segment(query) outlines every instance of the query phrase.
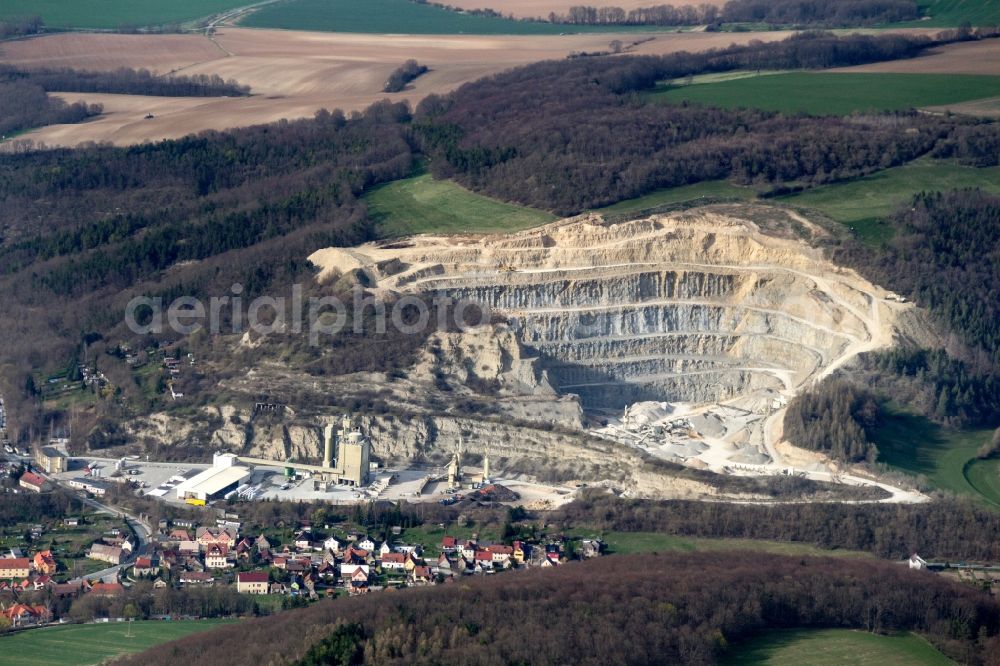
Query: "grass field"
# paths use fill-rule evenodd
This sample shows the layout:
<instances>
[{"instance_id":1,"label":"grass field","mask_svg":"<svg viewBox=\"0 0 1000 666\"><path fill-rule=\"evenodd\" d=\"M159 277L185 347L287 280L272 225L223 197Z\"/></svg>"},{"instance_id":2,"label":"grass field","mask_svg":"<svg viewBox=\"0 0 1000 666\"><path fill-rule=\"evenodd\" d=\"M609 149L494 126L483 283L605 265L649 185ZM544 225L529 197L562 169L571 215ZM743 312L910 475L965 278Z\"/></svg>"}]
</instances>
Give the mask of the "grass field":
<instances>
[{"instance_id":1,"label":"grass field","mask_svg":"<svg viewBox=\"0 0 1000 666\"><path fill-rule=\"evenodd\" d=\"M945 27L957 27L966 21L976 26L1000 25L1000 0L917 0L922 16L930 17L925 20L898 24L894 26Z\"/></svg>"},{"instance_id":2,"label":"grass field","mask_svg":"<svg viewBox=\"0 0 1000 666\"><path fill-rule=\"evenodd\" d=\"M990 429L961 431L943 428L922 417L889 408L873 439L878 448L880 461L906 472L925 476L933 486L959 494L974 497L995 508L1000 508L1000 460L976 461L974 456L981 445L989 441L993 433Z\"/></svg>"},{"instance_id":3,"label":"grass field","mask_svg":"<svg viewBox=\"0 0 1000 666\"><path fill-rule=\"evenodd\" d=\"M389 183L374 189L364 196L381 236L396 236L420 233L482 233L515 231L543 224L557 218L545 212L497 201L471 192L450 181L439 181L426 174Z\"/></svg>"},{"instance_id":4,"label":"grass field","mask_svg":"<svg viewBox=\"0 0 1000 666\"><path fill-rule=\"evenodd\" d=\"M244 0L154 0L4 0L0 5L0 19L40 15L48 28L114 29L122 25L146 26L185 22L204 17L229 9L250 4Z\"/></svg>"},{"instance_id":5,"label":"grass field","mask_svg":"<svg viewBox=\"0 0 1000 666\"><path fill-rule=\"evenodd\" d=\"M954 663L919 636L912 634L886 636L844 629L798 629L771 632L731 647L729 655L720 662L726 666L742 666L764 664L783 666L945 666Z\"/></svg>"},{"instance_id":6,"label":"grass field","mask_svg":"<svg viewBox=\"0 0 1000 666\"><path fill-rule=\"evenodd\" d=\"M791 72L733 79L710 83L675 86L668 85L649 94L653 100L678 103L682 101L727 108L747 107L787 113L805 113L813 115L841 115L872 110L884 111L944 105L1000 95L1000 76L925 74L837 73Z\"/></svg>"},{"instance_id":7,"label":"grass field","mask_svg":"<svg viewBox=\"0 0 1000 666\"><path fill-rule=\"evenodd\" d=\"M882 220L921 191L944 190L953 188L976 187L1000 194L1000 167L986 168L965 167L954 163L927 159L921 159L902 166L884 170L854 181L822 186L792 195L778 197L773 200L799 207L815 209L837 221L852 226L861 239L874 244L890 238L892 229Z\"/></svg>"},{"instance_id":8,"label":"grass field","mask_svg":"<svg viewBox=\"0 0 1000 666\"><path fill-rule=\"evenodd\" d=\"M872 557L867 553L856 551L822 549L809 544L760 540L742 539L691 538L651 532L607 532L600 536L608 545L609 553L614 554L681 552L707 552L714 551L747 550L772 554L796 556L801 555L851 557ZM581 533L580 536L595 536Z\"/></svg>"},{"instance_id":9,"label":"grass field","mask_svg":"<svg viewBox=\"0 0 1000 666\"><path fill-rule=\"evenodd\" d=\"M153 646L198 632L208 630L230 622L226 620L196 620L192 621L139 621L132 623L131 630L123 623L73 625L31 630L0 638L0 666L80 666L96 664L110 657L122 654L140 652Z\"/></svg>"},{"instance_id":10,"label":"grass field","mask_svg":"<svg viewBox=\"0 0 1000 666\"><path fill-rule=\"evenodd\" d=\"M475 16L427 4L420 4L407 0L380 0L376 2L361 0L292 0L267 6L246 16L239 24L249 27L328 31L359 33L422 34L535 35L558 35L564 33L611 32L674 30L666 27L596 26L566 25Z\"/></svg>"},{"instance_id":11,"label":"grass field","mask_svg":"<svg viewBox=\"0 0 1000 666\"><path fill-rule=\"evenodd\" d=\"M698 200L704 198L732 198L742 200L750 200L756 197L755 191L750 188L737 186L725 181L706 181L690 185L658 190L638 198L627 200L596 210L601 213L629 213L654 208L659 206Z\"/></svg>"}]
</instances>

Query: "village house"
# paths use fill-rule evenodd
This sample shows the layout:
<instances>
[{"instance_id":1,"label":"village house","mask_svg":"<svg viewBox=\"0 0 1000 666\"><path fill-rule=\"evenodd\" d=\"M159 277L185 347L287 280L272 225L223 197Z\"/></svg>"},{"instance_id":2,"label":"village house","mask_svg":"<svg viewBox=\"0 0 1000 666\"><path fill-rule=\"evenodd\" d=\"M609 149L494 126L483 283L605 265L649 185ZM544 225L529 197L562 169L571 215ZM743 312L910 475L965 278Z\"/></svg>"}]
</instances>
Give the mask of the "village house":
<instances>
[{"instance_id":1,"label":"village house","mask_svg":"<svg viewBox=\"0 0 1000 666\"><path fill-rule=\"evenodd\" d=\"M233 563L229 561L228 556L229 551L227 546L220 544L213 544L207 548L205 556L205 566L209 569L221 569L231 567Z\"/></svg>"},{"instance_id":2,"label":"village house","mask_svg":"<svg viewBox=\"0 0 1000 666\"><path fill-rule=\"evenodd\" d=\"M191 541L190 533L185 529L175 528L170 531L169 536L169 540L173 541L182 542Z\"/></svg>"},{"instance_id":3,"label":"village house","mask_svg":"<svg viewBox=\"0 0 1000 666\"><path fill-rule=\"evenodd\" d=\"M457 541L456 537L450 536L444 536L442 539L441 548L442 552L447 553L452 553L456 552L457 548Z\"/></svg>"},{"instance_id":4,"label":"village house","mask_svg":"<svg viewBox=\"0 0 1000 666\"><path fill-rule=\"evenodd\" d=\"M43 590L56 584L55 583L51 576L43 574L34 578L31 582L34 590L39 591Z\"/></svg>"},{"instance_id":5,"label":"village house","mask_svg":"<svg viewBox=\"0 0 1000 666\"><path fill-rule=\"evenodd\" d=\"M368 593L369 589L369 576L367 571L363 570L359 567L351 575L348 588L349 594L353 596Z\"/></svg>"},{"instance_id":6,"label":"village house","mask_svg":"<svg viewBox=\"0 0 1000 666\"><path fill-rule=\"evenodd\" d=\"M430 583L433 579L433 575L430 566L416 566L410 574L410 578L414 583L423 584Z\"/></svg>"},{"instance_id":7,"label":"village house","mask_svg":"<svg viewBox=\"0 0 1000 666\"><path fill-rule=\"evenodd\" d=\"M33 606L19 603L15 603L11 607L1 610L0 614L10 622L10 626L15 628L42 624L50 620L50 614L47 608L41 605Z\"/></svg>"},{"instance_id":8,"label":"village house","mask_svg":"<svg viewBox=\"0 0 1000 666\"><path fill-rule=\"evenodd\" d=\"M480 551L476 551L474 555L474 560L475 570L485 572L494 570L493 561L493 554L485 550Z\"/></svg>"},{"instance_id":9,"label":"village house","mask_svg":"<svg viewBox=\"0 0 1000 666\"><path fill-rule=\"evenodd\" d=\"M369 537L365 537L356 544L358 548L371 552L377 549L378 544Z\"/></svg>"},{"instance_id":10,"label":"village house","mask_svg":"<svg viewBox=\"0 0 1000 666\"><path fill-rule=\"evenodd\" d=\"M230 549L234 548L236 544L238 535L232 528L199 527L196 531L196 540L203 551L214 545L223 545Z\"/></svg>"},{"instance_id":11,"label":"village house","mask_svg":"<svg viewBox=\"0 0 1000 666\"><path fill-rule=\"evenodd\" d=\"M405 567L406 556L399 553L389 553L382 555L381 566L383 570L403 570Z\"/></svg>"},{"instance_id":12,"label":"village house","mask_svg":"<svg viewBox=\"0 0 1000 666\"><path fill-rule=\"evenodd\" d=\"M344 545L336 538L330 535L323 543L323 549L335 553L339 553Z\"/></svg>"},{"instance_id":13,"label":"village house","mask_svg":"<svg viewBox=\"0 0 1000 666\"><path fill-rule=\"evenodd\" d=\"M491 555L494 564L502 567L506 567L510 565L512 556L514 551L513 547L501 544L493 544L485 548Z\"/></svg>"},{"instance_id":14,"label":"village house","mask_svg":"<svg viewBox=\"0 0 1000 666\"><path fill-rule=\"evenodd\" d=\"M133 571L134 575L141 576L154 575L159 572L159 560L155 555L150 557L138 557L133 567Z\"/></svg>"},{"instance_id":15,"label":"village house","mask_svg":"<svg viewBox=\"0 0 1000 666\"><path fill-rule=\"evenodd\" d=\"M97 596L116 596L124 594L125 589L120 583L109 583L99 582L91 585L87 593Z\"/></svg>"},{"instance_id":16,"label":"village house","mask_svg":"<svg viewBox=\"0 0 1000 666\"><path fill-rule=\"evenodd\" d=\"M236 580L237 592L244 594L267 594L269 585L269 577L267 572L253 571L255 572L242 572L237 574Z\"/></svg>"},{"instance_id":17,"label":"village house","mask_svg":"<svg viewBox=\"0 0 1000 666\"><path fill-rule=\"evenodd\" d=\"M33 562L34 569L40 573L45 574L55 574L57 569L57 564L50 550L38 551L34 556Z\"/></svg>"},{"instance_id":18,"label":"village house","mask_svg":"<svg viewBox=\"0 0 1000 666\"><path fill-rule=\"evenodd\" d=\"M209 572L195 571L184 571L179 576L179 583L186 585L211 585L214 581L214 577Z\"/></svg>"}]
</instances>

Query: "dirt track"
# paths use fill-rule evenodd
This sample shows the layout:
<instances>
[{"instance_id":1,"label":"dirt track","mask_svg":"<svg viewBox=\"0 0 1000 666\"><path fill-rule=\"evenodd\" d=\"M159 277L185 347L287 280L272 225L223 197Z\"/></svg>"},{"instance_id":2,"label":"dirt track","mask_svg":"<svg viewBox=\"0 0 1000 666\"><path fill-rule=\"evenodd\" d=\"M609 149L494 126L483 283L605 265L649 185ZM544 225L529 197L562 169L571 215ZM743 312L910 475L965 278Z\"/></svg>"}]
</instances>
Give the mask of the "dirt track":
<instances>
[{"instance_id":1,"label":"dirt track","mask_svg":"<svg viewBox=\"0 0 1000 666\"><path fill-rule=\"evenodd\" d=\"M361 109L382 98L417 101L429 94L450 91L463 83L516 66L540 60L564 58L569 52L603 50L615 37L629 43L643 36L635 33L552 36L420 36L346 34L224 28L216 37L217 45L203 36L147 36L99 34L64 34L3 44L1 62L30 66L72 66L91 69L143 66L159 73L216 74L252 86L254 97L241 99L165 98L91 94L62 94L65 99L104 104L106 114L85 124L50 126L24 136L49 145L73 145L87 141L107 141L121 145L181 136L193 132L310 116L319 108ZM636 48L635 53L665 53L683 50L698 51L756 39L773 40L784 38L787 32L727 34L707 33L655 34L655 39ZM409 57L432 68L403 93L388 95L379 92L389 73ZM143 120L146 113L154 113L155 119Z\"/></svg>"}]
</instances>

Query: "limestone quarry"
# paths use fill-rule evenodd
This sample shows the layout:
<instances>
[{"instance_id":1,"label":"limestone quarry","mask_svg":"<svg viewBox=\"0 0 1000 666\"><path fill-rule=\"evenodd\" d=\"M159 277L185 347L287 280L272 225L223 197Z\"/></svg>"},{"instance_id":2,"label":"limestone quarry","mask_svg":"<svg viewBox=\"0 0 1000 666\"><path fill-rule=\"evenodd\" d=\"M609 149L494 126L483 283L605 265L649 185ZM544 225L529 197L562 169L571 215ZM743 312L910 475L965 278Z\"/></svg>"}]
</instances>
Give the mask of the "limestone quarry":
<instances>
[{"instance_id":1,"label":"limestone quarry","mask_svg":"<svg viewBox=\"0 0 1000 666\"><path fill-rule=\"evenodd\" d=\"M821 455L782 442L781 426L786 404L799 390L850 364L856 356L910 335L920 313L896 296L825 259L820 248L828 232L790 211L766 206L720 205L622 221L587 214L510 235L419 236L349 248L326 248L311 255L320 285L355 283L390 303L406 295L474 303L492 316L485 325L431 334L405 372L313 375L269 356L221 384L232 401L204 408L193 421L173 423L162 413L130 425L134 438L155 445L164 432L187 432L212 448L273 460L317 461L322 455L322 428L342 411L353 411L380 461L438 471L459 447L473 465L486 454L506 479L607 486L633 496L761 499L720 490L706 473L678 474L668 463L730 476L795 476L884 489L893 501L922 501L925 497L840 468ZM250 407L264 394L283 402L276 412ZM260 340L241 339L236 345L255 349Z\"/></svg>"},{"instance_id":2,"label":"limestone quarry","mask_svg":"<svg viewBox=\"0 0 1000 666\"><path fill-rule=\"evenodd\" d=\"M763 207L718 206L613 223L589 214L516 234L489 236L420 236L390 243L374 243L352 249L328 248L309 257L322 270L321 281L338 274L363 275L364 282L382 295L423 294L476 303L504 321L530 364L534 395L578 396L589 434L674 462L728 474L797 474L825 480L846 478L827 461L815 458L804 470L787 466L778 450L784 405L796 392L844 366L862 352L891 345L911 306L898 301L893 294L826 260L815 244L826 232L794 213Z\"/></svg>"}]
</instances>

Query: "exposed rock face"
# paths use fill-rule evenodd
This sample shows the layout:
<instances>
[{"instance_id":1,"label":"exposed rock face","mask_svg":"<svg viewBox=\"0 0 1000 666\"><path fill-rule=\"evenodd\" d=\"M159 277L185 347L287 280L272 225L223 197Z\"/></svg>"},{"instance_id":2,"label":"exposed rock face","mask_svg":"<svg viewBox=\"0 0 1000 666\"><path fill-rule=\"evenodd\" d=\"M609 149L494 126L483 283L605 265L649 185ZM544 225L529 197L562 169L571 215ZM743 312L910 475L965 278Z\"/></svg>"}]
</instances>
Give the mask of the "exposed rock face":
<instances>
[{"instance_id":1,"label":"exposed rock face","mask_svg":"<svg viewBox=\"0 0 1000 666\"><path fill-rule=\"evenodd\" d=\"M892 329L880 320L893 318L880 289L826 262L818 251L802 242L766 235L753 223L711 211L606 224L599 217L587 216L516 234L479 239L422 237L386 249L373 244L345 251L378 288L398 292L427 292L473 302L505 317L523 346L541 357L540 367L556 391L580 394L586 406L616 409L641 400L701 403L721 401L763 390L789 392L865 349L889 343ZM333 249L312 256L312 261L334 267L345 263ZM493 375L500 364L493 354L483 369Z\"/></svg>"}]
</instances>

